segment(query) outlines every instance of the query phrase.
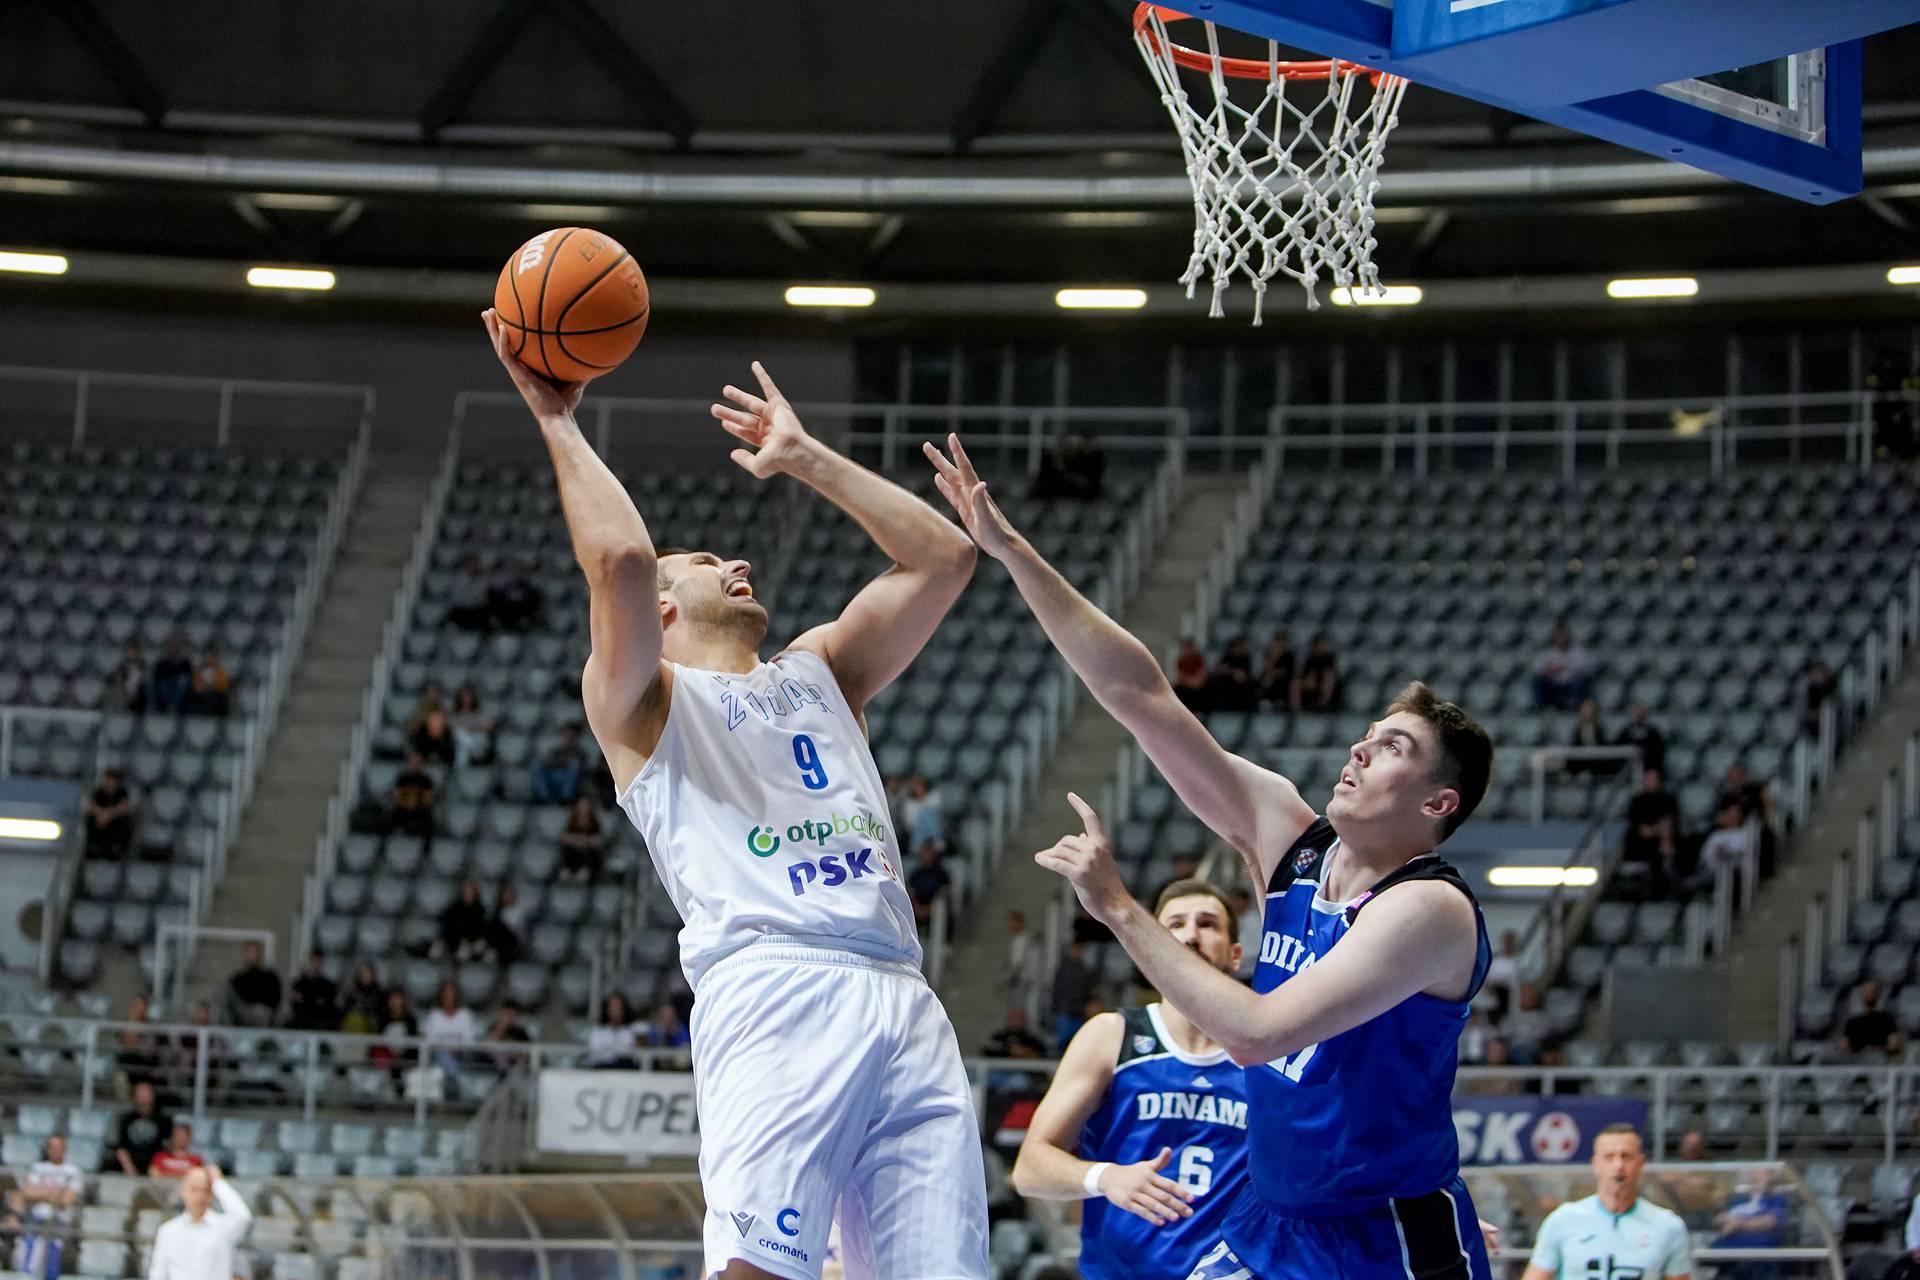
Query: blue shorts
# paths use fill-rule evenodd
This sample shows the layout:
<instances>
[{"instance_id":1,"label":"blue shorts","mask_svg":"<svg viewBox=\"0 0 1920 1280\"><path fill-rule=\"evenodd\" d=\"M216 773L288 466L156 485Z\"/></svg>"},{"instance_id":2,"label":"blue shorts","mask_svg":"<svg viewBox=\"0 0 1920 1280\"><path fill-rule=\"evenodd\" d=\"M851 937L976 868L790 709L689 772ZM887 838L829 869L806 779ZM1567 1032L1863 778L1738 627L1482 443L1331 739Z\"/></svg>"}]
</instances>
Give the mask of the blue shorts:
<instances>
[{"instance_id":1,"label":"blue shorts","mask_svg":"<svg viewBox=\"0 0 1920 1280\"><path fill-rule=\"evenodd\" d=\"M1391 1201L1377 1209L1333 1217L1299 1218L1276 1215L1250 1186L1230 1214L1223 1239L1204 1255L1187 1280L1491 1280L1491 1269L1475 1211L1463 1182L1457 1177L1447 1186L1423 1196Z\"/></svg>"}]
</instances>

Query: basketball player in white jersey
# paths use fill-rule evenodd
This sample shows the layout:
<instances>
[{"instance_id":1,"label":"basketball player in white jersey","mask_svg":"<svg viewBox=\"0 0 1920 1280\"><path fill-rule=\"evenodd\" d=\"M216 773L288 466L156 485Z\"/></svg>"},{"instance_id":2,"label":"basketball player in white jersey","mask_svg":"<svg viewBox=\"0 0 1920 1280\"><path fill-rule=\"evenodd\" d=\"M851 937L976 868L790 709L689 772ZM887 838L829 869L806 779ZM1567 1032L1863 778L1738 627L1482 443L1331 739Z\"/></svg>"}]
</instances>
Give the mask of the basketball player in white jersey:
<instances>
[{"instance_id":1,"label":"basketball player in white jersey","mask_svg":"<svg viewBox=\"0 0 1920 1280\"><path fill-rule=\"evenodd\" d=\"M696 995L691 1027L705 1199L705 1274L725 1280L819 1280L837 1210L847 1274L898 1280L971 1280L987 1276L985 1177L970 1092L949 1019L919 972L921 954L883 786L866 744L862 707L904 671L966 585L975 561L969 538L925 503L811 438L763 368L753 365L763 396L728 387L712 414L746 445L731 456L756 479L789 474L853 516L895 564L854 596L838 619L804 634L766 662L759 657L768 618L753 596L748 563L711 552L657 551L631 498L587 444L572 417L584 385L548 383L512 358L491 312L485 315L496 351L538 421L555 468L574 551L589 581L592 652L581 678L586 715L610 766L622 807L646 839L656 868L682 918L681 962Z\"/></svg>"}]
</instances>

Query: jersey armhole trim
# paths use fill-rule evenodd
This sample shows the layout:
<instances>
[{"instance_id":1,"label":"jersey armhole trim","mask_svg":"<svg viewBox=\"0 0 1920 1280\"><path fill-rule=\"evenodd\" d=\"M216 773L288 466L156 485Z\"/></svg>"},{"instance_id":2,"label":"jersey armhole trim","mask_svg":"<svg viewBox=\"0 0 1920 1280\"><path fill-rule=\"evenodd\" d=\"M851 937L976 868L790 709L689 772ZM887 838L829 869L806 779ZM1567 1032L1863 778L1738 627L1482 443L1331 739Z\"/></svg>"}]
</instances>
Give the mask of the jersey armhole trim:
<instances>
[{"instance_id":1,"label":"jersey armhole trim","mask_svg":"<svg viewBox=\"0 0 1920 1280\"><path fill-rule=\"evenodd\" d=\"M1169 1033L1161 1013L1162 1002L1156 1001L1145 1006L1145 1011L1164 1052L1184 1064L1194 1066L1217 1066L1227 1061L1229 1056L1224 1048L1217 1049L1213 1054L1198 1056L1189 1054L1180 1050Z\"/></svg>"}]
</instances>

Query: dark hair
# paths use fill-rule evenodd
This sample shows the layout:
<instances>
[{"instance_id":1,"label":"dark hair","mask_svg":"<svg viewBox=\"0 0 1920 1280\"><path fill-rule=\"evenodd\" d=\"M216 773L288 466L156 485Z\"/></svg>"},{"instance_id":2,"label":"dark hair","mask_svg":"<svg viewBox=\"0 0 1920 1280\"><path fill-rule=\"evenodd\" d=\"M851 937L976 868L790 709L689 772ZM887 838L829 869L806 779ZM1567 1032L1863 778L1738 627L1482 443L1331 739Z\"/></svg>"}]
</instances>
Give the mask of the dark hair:
<instances>
[{"instance_id":1,"label":"dark hair","mask_svg":"<svg viewBox=\"0 0 1920 1280\"><path fill-rule=\"evenodd\" d=\"M1214 900L1222 908L1223 922L1232 934L1236 914L1223 891L1209 882L1198 878L1182 878L1173 881L1161 889L1156 898L1153 912L1156 920L1168 903L1178 898L1190 896L1205 896Z\"/></svg>"},{"instance_id":2,"label":"dark hair","mask_svg":"<svg viewBox=\"0 0 1920 1280\"><path fill-rule=\"evenodd\" d=\"M676 547L656 548L656 590L663 591L670 589L673 582L672 578L659 563L670 556L693 554L689 549Z\"/></svg>"},{"instance_id":3,"label":"dark hair","mask_svg":"<svg viewBox=\"0 0 1920 1280\"><path fill-rule=\"evenodd\" d=\"M1437 752L1433 772L1435 779L1458 793L1459 805L1442 820L1439 838L1442 842L1470 817L1484 797L1490 781L1494 746L1485 730L1456 703L1442 700L1422 681L1411 681L1384 711L1382 717L1404 712L1426 721L1435 731Z\"/></svg>"},{"instance_id":4,"label":"dark hair","mask_svg":"<svg viewBox=\"0 0 1920 1280\"><path fill-rule=\"evenodd\" d=\"M1632 1136L1644 1147L1644 1142L1639 1131L1635 1125L1625 1122L1617 1122L1604 1127L1595 1137L1595 1142L1599 1137L1612 1136Z\"/></svg>"}]
</instances>

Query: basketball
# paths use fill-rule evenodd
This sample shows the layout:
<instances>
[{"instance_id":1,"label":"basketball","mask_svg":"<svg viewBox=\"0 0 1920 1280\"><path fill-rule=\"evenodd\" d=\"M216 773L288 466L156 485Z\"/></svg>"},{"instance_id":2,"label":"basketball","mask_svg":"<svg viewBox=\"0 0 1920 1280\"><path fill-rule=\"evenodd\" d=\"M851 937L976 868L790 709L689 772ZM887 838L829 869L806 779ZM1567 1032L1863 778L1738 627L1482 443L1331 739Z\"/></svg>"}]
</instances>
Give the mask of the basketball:
<instances>
[{"instance_id":1,"label":"basketball","mask_svg":"<svg viewBox=\"0 0 1920 1280\"><path fill-rule=\"evenodd\" d=\"M531 369L561 382L585 381L612 371L635 350L646 328L649 311L648 285L641 268L621 245L601 232L579 227L562 227L539 233L516 250L503 267L496 285L494 308L510 339L512 353Z\"/></svg>"}]
</instances>

